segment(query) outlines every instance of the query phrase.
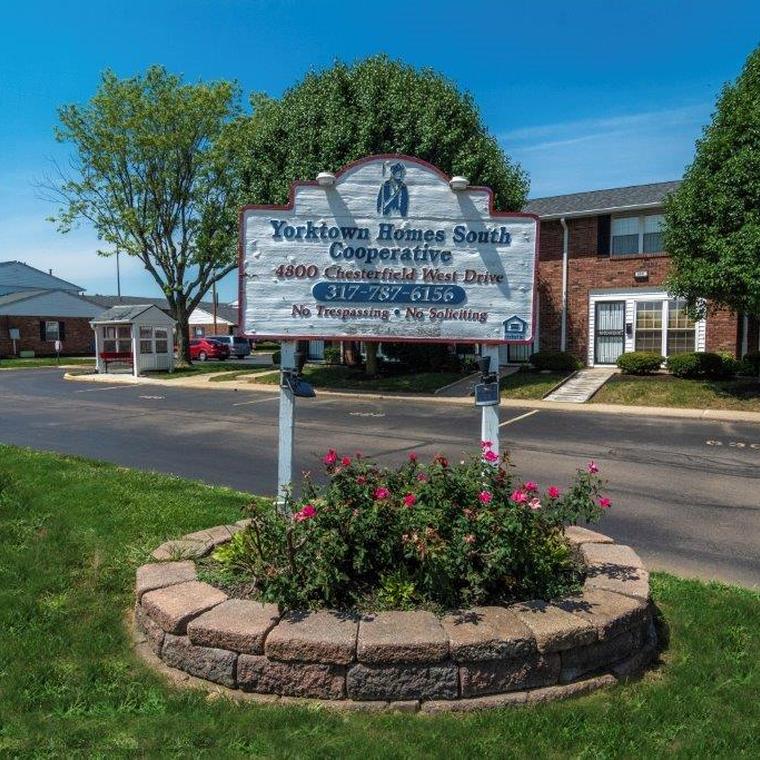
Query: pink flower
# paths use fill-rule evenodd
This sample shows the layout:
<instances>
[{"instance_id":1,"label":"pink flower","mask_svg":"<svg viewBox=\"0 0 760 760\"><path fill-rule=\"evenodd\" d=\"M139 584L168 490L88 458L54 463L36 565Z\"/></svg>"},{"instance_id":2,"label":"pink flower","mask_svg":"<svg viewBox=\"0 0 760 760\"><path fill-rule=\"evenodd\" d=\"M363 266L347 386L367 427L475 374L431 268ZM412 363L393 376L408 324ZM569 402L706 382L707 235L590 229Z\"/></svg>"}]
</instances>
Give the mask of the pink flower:
<instances>
[{"instance_id":1,"label":"pink flower","mask_svg":"<svg viewBox=\"0 0 760 760\"><path fill-rule=\"evenodd\" d=\"M403 498L403 502L406 507L412 507L416 503L417 499L415 495L411 493L407 493Z\"/></svg>"},{"instance_id":2,"label":"pink flower","mask_svg":"<svg viewBox=\"0 0 760 760\"><path fill-rule=\"evenodd\" d=\"M475 543L476 539L475 535L473 534L468 534L463 537L464 542L471 545Z\"/></svg>"},{"instance_id":3,"label":"pink flower","mask_svg":"<svg viewBox=\"0 0 760 760\"><path fill-rule=\"evenodd\" d=\"M493 497L492 493L488 491L484 490L479 493L478 497L480 502L484 504L488 504L492 501Z\"/></svg>"},{"instance_id":4,"label":"pink flower","mask_svg":"<svg viewBox=\"0 0 760 760\"><path fill-rule=\"evenodd\" d=\"M518 504L522 504L528 502L528 496L526 492L520 489L517 489L511 494L510 499L514 502Z\"/></svg>"},{"instance_id":5,"label":"pink flower","mask_svg":"<svg viewBox=\"0 0 760 760\"><path fill-rule=\"evenodd\" d=\"M523 490L529 493L534 493L538 491L538 484L532 481L529 481L523 484Z\"/></svg>"},{"instance_id":6,"label":"pink flower","mask_svg":"<svg viewBox=\"0 0 760 760\"><path fill-rule=\"evenodd\" d=\"M498 454L493 451L489 449L484 452L483 457L484 460L489 463L493 463L498 462L499 458Z\"/></svg>"},{"instance_id":7,"label":"pink flower","mask_svg":"<svg viewBox=\"0 0 760 760\"><path fill-rule=\"evenodd\" d=\"M307 504L298 512L293 515L293 519L297 522L301 522L312 518L316 516L316 510L313 505Z\"/></svg>"},{"instance_id":8,"label":"pink flower","mask_svg":"<svg viewBox=\"0 0 760 760\"><path fill-rule=\"evenodd\" d=\"M418 458L418 456L416 452L410 452L408 456L410 462L415 463L417 462Z\"/></svg>"},{"instance_id":9,"label":"pink flower","mask_svg":"<svg viewBox=\"0 0 760 760\"><path fill-rule=\"evenodd\" d=\"M347 456L344 456L341 461L342 466L346 467L350 465L351 463L351 458Z\"/></svg>"},{"instance_id":10,"label":"pink flower","mask_svg":"<svg viewBox=\"0 0 760 760\"><path fill-rule=\"evenodd\" d=\"M529 505L532 510L536 510L540 509L542 505L541 504L540 500L536 497L535 497L530 500Z\"/></svg>"},{"instance_id":11,"label":"pink flower","mask_svg":"<svg viewBox=\"0 0 760 760\"><path fill-rule=\"evenodd\" d=\"M606 497L601 497L599 500L599 506L603 509L608 509L610 508L612 503L610 499Z\"/></svg>"},{"instance_id":12,"label":"pink flower","mask_svg":"<svg viewBox=\"0 0 760 760\"><path fill-rule=\"evenodd\" d=\"M446 457L441 454L439 454L434 458L434 462L438 463L442 468L447 468L448 466L448 461Z\"/></svg>"},{"instance_id":13,"label":"pink flower","mask_svg":"<svg viewBox=\"0 0 760 760\"><path fill-rule=\"evenodd\" d=\"M595 474L599 472L599 471L598 467L594 461L595 460L590 460L588 464L587 465L587 470L589 474Z\"/></svg>"},{"instance_id":14,"label":"pink flower","mask_svg":"<svg viewBox=\"0 0 760 760\"><path fill-rule=\"evenodd\" d=\"M366 484L367 480L365 476L361 475L356 478L356 482L358 485L362 485Z\"/></svg>"},{"instance_id":15,"label":"pink flower","mask_svg":"<svg viewBox=\"0 0 760 760\"><path fill-rule=\"evenodd\" d=\"M424 472L420 472L417 476L417 480L421 482L427 482L428 478Z\"/></svg>"},{"instance_id":16,"label":"pink flower","mask_svg":"<svg viewBox=\"0 0 760 760\"><path fill-rule=\"evenodd\" d=\"M383 487L378 487L374 492L374 498L377 500L383 500L389 497L390 492L387 488Z\"/></svg>"},{"instance_id":17,"label":"pink flower","mask_svg":"<svg viewBox=\"0 0 760 760\"><path fill-rule=\"evenodd\" d=\"M548 487L547 492L548 497L552 499L559 498L561 492L558 487L552 485Z\"/></svg>"},{"instance_id":18,"label":"pink flower","mask_svg":"<svg viewBox=\"0 0 760 760\"><path fill-rule=\"evenodd\" d=\"M486 449L491 449L493 445L492 441L488 440L483 440L485 441L481 441L481 448L485 450Z\"/></svg>"},{"instance_id":19,"label":"pink flower","mask_svg":"<svg viewBox=\"0 0 760 760\"><path fill-rule=\"evenodd\" d=\"M332 466L337 462L338 456L336 450L330 449L324 457L323 461L326 466Z\"/></svg>"}]
</instances>

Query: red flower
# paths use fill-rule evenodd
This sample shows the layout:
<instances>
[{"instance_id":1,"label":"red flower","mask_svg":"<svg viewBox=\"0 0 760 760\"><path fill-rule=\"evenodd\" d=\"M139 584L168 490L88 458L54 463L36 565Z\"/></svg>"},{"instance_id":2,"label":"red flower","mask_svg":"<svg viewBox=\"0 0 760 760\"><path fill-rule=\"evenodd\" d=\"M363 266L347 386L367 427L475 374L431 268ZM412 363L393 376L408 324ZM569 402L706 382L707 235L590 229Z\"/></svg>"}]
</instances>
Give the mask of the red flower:
<instances>
[{"instance_id":1,"label":"red flower","mask_svg":"<svg viewBox=\"0 0 760 760\"><path fill-rule=\"evenodd\" d=\"M403 502L406 507L413 507L417 500L415 495L411 493L407 493L403 498Z\"/></svg>"},{"instance_id":2,"label":"red flower","mask_svg":"<svg viewBox=\"0 0 760 760\"><path fill-rule=\"evenodd\" d=\"M480 502L484 504L488 504L492 501L493 497L492 493L488 491L484 490L479 493L478 497Z\"/></svg>"},{"instance_id":3,"label":"red flower","mask_svg":"<svg viewBox=\"0 0 760 760\"><path fill-rule=\"evenodd\" d=\"M498 454L493 451L489 449L484 452L483 457L485 461L489 463L493 463L498 462L499 458Z\"/></svg>"},{"instance_id":4,"label":"red flower","mask_svg":"<svg viewBox=\"0 0 760 760\"><path fill-rule=\"evenodd\" d=\"M331 466L335 464L338 458L337 452L333 449L330 449L324 457L323 461L326 466Z\"/></svg>"},{"instance_id":5,"label":"red flower","mask_svg":"<svg viewBox=\"0 0 760 760\"><path fill-rule=\"evenodd\" d=\"M434 462L438 463L441 467L446 468L448 467L448 460L441 454L439 454L434 458Z\"/></svg>"},{"instance_id":6,"label":"red flower","mask_svg":"<svg viewBox=\"0 0 760 760\"><path fill-rule=\"evenodd\" d=\"M559 488L553 485L548 487L547 491L547 495L552 499L559 498L561 493Z\"/></svg>"},{"instance_id":7,"label":"red flower","mask_svg":"<svg viewBox=\"0 0 760 760\"><path fill-rule=\"evenodd\" d=\"M408 456L410 462L415 463L417 462L418 458L418 456L416 452L410 452Z\"/></svg>"},{"instance_id":8,"label":"red flower","mask_svg":"<svg viewBox=\"0 0 760 760\"><path fill-rule=\"evenodd\" d=\"M312 518L316 516L316 510L313 505L307 504L298 512L293 515L293 519L297 522L301 522Z\"/></svg>"},{"instance_id":9,"label":"red flower","mask_svg":"<svg viewBox=\"0 0 760 760\"><path fill-rule=\"evenodd\" d=\"M518 504L522 504L528 502L528 495L524 490L518 489L511 494L510 499L514 502Z\"/></svg>"},{"instance_id":10,"label":"red flower","mask_svg":"<svg viewBox=\"0 0 760 760\"><path fill-rule=\"evenodd\" d=\"M488 440L483 440L485 441L481 441L481 448L485 450L486 449L491 449L493 445L492 441Z\"/></svg>"},{"instance_id":11,"label":"red flower","mask_svg":"<svg viewBox=\"0 0 760 760\"><path fill-rule=\"evenodd\" d=\"M350 465L351 463L351 458L347 456L344 456L341 461L341 464L346 467Z\"/></svg>"},{"instance_id":12,"label":"red flower","mask_svg":"<svg viewBox=\"0 0 760 760\"><path fill-rule=\"evenodd\" d=\"M610 499L606 497L601 497L599 500L599 506L603 509L608 509L610 508L612 503Z\"/></svg>"},{"instance_id":13,"label":"red flower","mask_svg":"<svg viewBox=\"0 0 760 760\"><path fill-rule=\"evenodd\" d=\"M356 482L358 485L362 485L366 484L367 480L365 476L363 475L359 475L356 479Z\"/></svg>"},{"instance_id":14,"label":"red flower","mask_svg":"<svg viewBox=\"0 0 760 760\"><path fill-rule=\"evenodd\" d=\"M417 480L421 482L425 482L428 480L427 476L424 472L420 472L417 476Z\"/></svg>"},{"instance_id":15,"label":"red flower","mask_svg":"<svg viewBox=\"0 0 760 760\"><path fill-rule=\"evenodd\" d=\"M594 460L590 460L588 464L587 465L587 470L589 474L595 474L599 472L599 469Z\"/></svg>"},{"instance_id":16,"label":"red flower","mask_svg":"<svg viewBox=\"0 0 760 760\"><path fill-rule=\"evenodd\" d=\"M377 500L384 500L390 496L390 492L387 488L383 487L378 487L374 492L374 498Z\"/></svg>"},{"instance_id":17,"label":"red flower","mask_svg":"<svg viewBox=\"0 0 760 760\"><path fill-rule=\"evenodd\" d=\"M532 481L529 481L523 484L523 490L529 493L534 493L538 491L538 484Z\"/></svg>"}]
</instances>

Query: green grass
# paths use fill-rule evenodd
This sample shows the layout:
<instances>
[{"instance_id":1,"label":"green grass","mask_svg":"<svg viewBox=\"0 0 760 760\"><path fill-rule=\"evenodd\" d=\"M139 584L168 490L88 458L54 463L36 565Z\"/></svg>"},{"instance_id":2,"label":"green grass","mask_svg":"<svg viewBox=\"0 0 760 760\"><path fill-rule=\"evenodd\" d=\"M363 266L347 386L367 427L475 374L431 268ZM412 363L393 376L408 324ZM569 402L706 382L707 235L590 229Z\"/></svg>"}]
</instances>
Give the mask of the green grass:
<instances>
[{"instance_id":1,"label":"green grass","mask_svg":"<svg viewBox=\"0 0 760 760\"><path fill-rule=\"evenodd\" d=\"M760 383L754 378L737 378L733 380L713 381L676 378L670 375L661 375L639 377L615 375L592 397L591 402L596 403L693 408L704 409L724 409L760 412Z\"/></svg>"},{"instance_id":2,"label":"green grass","mask_svg":"<svg viewBox=\"0 0 760 760\"><path fill-rule=\"evenodd\" d=\"M94 367L95 363L94 357L65 357L61 356L60 361L56 361L56 357L38 357L25 359L17 358L6 358L0 359L0 369L17 368L28 368L43 367L63 365L89 365Z\"/></svg>"},{"instance_id":3,"label":"green grass","mask_svg":"<svg viewBox=\"0 0 760 760\"><path fill-rule=\"evenodd\" d=\"M239 361L232 360L228 361L209 360L205 362L198 361L187 367L176 367L173 372L163 371L149 371L142 373L147 377L154 377L167 380L175 379L219 372L232 372L239 371L246 366Z\"/></svg>"},{"instance_id":4,"label":"green grass","mask_svg":"<svg viewBox=\"0 0 760 760\"><path fill-rule=\"evenodd\" d=\"M209 378L209 382L228 382L238 380L244 380L248 377L258 375L262 373L271 372L277 369L273 367L258 367L256 368L247 369L234 372L227 372ZM255 378L251 378L253 382L259 382Z\"/></svg>"},{"instance_id":5,"label":"green grass","mask_svg":"<svg viewBox=\"0 0 760 760\"><path fill-rule=\"evenodd\" d=\"M540 399L550 391L570 374L566 372L550 372L545 374L534 370L522 370L516 373L502 378L500 382L501 394L503 398L524 399Z\"/></svg>"},{"instance_id":6,"label":"green grass","mask_svg":"<svg viewBox=\"0 0 760 760\"><path fill-rule=\"evenodd\" d=\"M450 372L422 372L415 374L386 377L366 378L362 372L342 365L318 365L305 367L304 376L317 390L321 388L329 389L419 393L432 393L438 389L464 377L462 373ZM279 375L271 375L255 380L267 384L279 384Z\"/></svg>"},{"instance_id":7,"label":"green grass","mask_svg":"<svg viewBox=\"0 0 760 760\"><path fill-rule=\"evenodd\" d=\"M691 758L756 757L760 706L760 593L653 574L653 592L671 639L661 669L637 682L567 702L475 714L434 716L341 714L305 707L280 707L206 699L206 694L172 689L135 657L122 621L133 600L134 570L161 540L237 518L248 497L234 491L84 460L0 446L0 482L13 483L0 500L0 757L45 758L369 758Z\"/></svg>"}]
</instances>

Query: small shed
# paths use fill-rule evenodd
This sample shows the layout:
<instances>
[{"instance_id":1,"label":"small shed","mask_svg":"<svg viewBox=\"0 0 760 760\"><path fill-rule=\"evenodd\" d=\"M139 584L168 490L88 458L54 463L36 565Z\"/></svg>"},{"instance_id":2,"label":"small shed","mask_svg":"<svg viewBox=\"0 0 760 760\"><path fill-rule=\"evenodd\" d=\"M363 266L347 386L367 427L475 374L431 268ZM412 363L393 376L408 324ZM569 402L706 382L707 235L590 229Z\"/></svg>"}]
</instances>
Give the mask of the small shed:
<instances>
[{"instance_id":1,"label":"small shed","mask_svg":"<svg viewBox=\"0 0 760 760\"><path fill-rule=\"evenodd\" d=\"M174 359L173 333L175 321L162 310L153 304L116 305L89 322L95 333L95 350L98 373L123 372L130 367L133 374L136 378L144 371L157 370L174 371Z\"/></svg>"}]
</instances>

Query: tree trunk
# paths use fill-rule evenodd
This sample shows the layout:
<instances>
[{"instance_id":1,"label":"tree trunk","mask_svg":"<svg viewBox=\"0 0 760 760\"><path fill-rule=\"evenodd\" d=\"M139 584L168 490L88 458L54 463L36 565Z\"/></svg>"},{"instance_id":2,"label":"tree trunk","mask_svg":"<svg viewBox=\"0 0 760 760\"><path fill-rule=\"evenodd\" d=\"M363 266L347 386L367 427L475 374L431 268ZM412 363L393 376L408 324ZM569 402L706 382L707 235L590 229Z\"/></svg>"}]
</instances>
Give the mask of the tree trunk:
<instances>
[{"instance_id":1,"label":"tree trunk","mask_svg":"<svg viewBox=\"0 0 760 760\"><path fill-rule=\"evenodd\" d=\"M366 345L366 363L365 372L368 377L375 377L377 374L378 364L377 360L378 344L374 342L368 342Z\"/></svg>"},{"instance_id":2,"label":"tree trunk","mask_svg":"<svg viewBox=\"0 0 760 760\"><path fill-rule=\"evenodd\" d=\"M190 341L189 316L184 308L177 308L174 317L176 321L177 362L177 366L189 366L192 364L190 356Z\"/></svg>"}]
</instances>

